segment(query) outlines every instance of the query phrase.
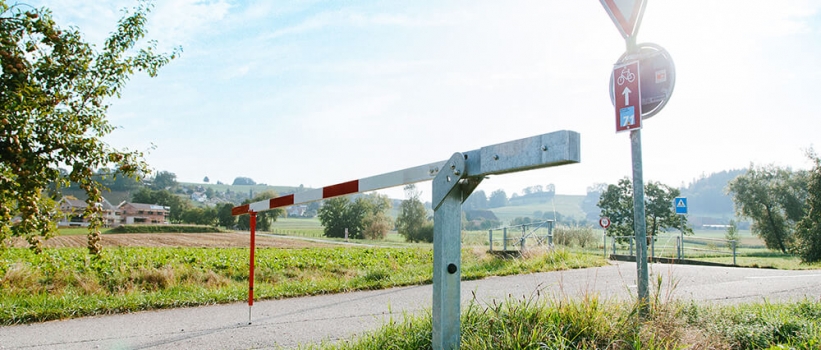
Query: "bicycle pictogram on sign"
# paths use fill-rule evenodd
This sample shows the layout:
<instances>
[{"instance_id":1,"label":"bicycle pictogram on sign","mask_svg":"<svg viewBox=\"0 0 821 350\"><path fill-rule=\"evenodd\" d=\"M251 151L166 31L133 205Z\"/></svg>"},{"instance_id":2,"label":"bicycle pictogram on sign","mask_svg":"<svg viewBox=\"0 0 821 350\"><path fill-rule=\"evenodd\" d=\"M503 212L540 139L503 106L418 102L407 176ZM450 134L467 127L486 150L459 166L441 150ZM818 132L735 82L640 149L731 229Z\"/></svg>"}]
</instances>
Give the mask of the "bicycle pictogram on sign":
<instances>
[{"instance_id":1,"label":"bicycle pictogram on sign","mask_svg":"<svg viewBox=\"0 0 821 350\"><path fill-rule=\"evenodd\" d=\"M626 82L628 82L632 83L635 79L635 73L631 72L629 68L625 67L621 70L619 78L618 76L617 83L617 84L621 86L622 85Z\"/></svg>"}]
</instances>

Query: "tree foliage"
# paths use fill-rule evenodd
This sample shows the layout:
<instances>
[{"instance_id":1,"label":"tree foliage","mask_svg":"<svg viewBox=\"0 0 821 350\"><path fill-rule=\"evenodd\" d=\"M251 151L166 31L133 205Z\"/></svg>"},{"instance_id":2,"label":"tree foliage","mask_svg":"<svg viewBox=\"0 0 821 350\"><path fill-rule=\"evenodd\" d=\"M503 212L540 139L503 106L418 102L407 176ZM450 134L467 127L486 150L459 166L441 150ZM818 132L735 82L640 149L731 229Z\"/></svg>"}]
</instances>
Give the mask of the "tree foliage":
<instances>
[{"instance_id":1,"label":"tree foliage","mask_svg":"<svg viewBox=\"0 0 821 350\"><path fill-rule=\"evenodd\" d=\"M712 173L709 175L702 175L699 179L695 180L682 189L682 195L688 199L689 210L691 214L707 213L718 214L728 214L733 212L733 205L732 198L724 191L728 183L738 176L744 173L747 169L733 169Z\"/></svg>"},{"instance_id":2,"label":"tree foliage","mask_svg":"<svg viewBox=\"0 0 821 350\"><path fill-rule=\"evenodd\" d=\"M221 203L216 206L217 214L217 219L218 225L227 229L233 229L237 222L236 217L232 215L233 204L229 203Z\"/></svg>"},{"instance_id":3,"label":"tree foliage","mask_svg":"<svg viewBox=\"0 0 821 350\"><path fill-rule=\"evenodd\" d=\"M799 222L796 228L796 237L797 241L796 250L803 262L810 263L821 261L821 158L811 150L807 150L807 156L814 162L814 166L810 172L807 187L808 192L807 197L806 214Z\"/></svg>"},{"instance_id":4,"label":"tree foliage","mask_svg":"<svg viewBox=\"0 0 821 350\"><path fill-rule=\"evenodd\" d=\"M413 184L405 186L405 191L408 198L402 202L399 214L396 221L397 231L401 235L409 242L433 242L433 237L432 222L429 231L427 225L432 221L428 219L427 211L419 198L420 194Z\"/></svg>"},{"instance_id":5,"label":"tree foliage","mask_svg":"<svg viewBox=\"0 0 821 350\"><path fill-rule=\"evenodd\" d=\"M285 212L283 208L278 208L269 210L256 213L256 231L270 231L273 223L278 217L282 216ZM278 197L278 195L275 191L268 190L256 194L253 198L242 201L242 205ZM250 230L250 215L242 215L237 218L237 227L242 230Z\"/></svg>"},{"instance_id":6,"label":"tree foliage","mask_svg":"<svg viewBox=\"0 0 821 350\"><path fill-rule=\"evenodd\" d=\"M727 247L731 250L734 246L731 240L736 242L735 246L737 247L738 242L740 238L740 235L738 229L737 224L734 220L730 220L724 236L727 241Z\"/></svg>"},{"instance_id":7,"label":"tree foliage","mask_svg":"<svg viewBox=\"0 0 821 350\"><path fill-rule=\"evenodd\" d=\"M348 238L359 239L365 238L372 239L379 239L384 238L391 227L390 220L386 213L391 207L390 200L387 196L375 193L361 196L352 201L349 196L332 198L325 201L318 211L318 217L324 228L324 236L329 237L335 237L340 238L345 237L345 229L348 229Z\"/></svg>"},{"instance_id":8,"label":"tree foliage","mask_svg":"<svg viewBox=\"0 0 821 350\"><path fill-rule=\"evenodd\" d=\"M480 210L488 208L488 199L485 192L482 190L478 190L480 191L475 191L471 194L468 197L463 204L463 210Z\"/></svg>"},{"instance_id":9,"label":"tree foliage","mask_svg":"<svg viewBox=\"0 0 821 350\"><path fill-rule=\"evenodd\" d=\"M745 173L737 177L728 184L727 191L732 194L736 211L739 216L750 218L752 222L751 231L762 239L768 248L787 253L795 247L795 225L804 217L807 197L807 174L801 171L795 172L788 168L783 168L772 165L764 166L756 166L752 164Z\"/></svg>"},{"instance_id":10,"label":"tree foliage","mask_svg":"<svg viewBox=\"0 0 821 350\"><path fill-rule=\"evenodd\" d=\"M246 177L239 177L235 178L232 184L233 185L256 185L256 182L250 178Z\"/></svg>"},{"instance_id":11,"label":"tree foliage","mask_svg":"<svg viewBox=\"0 0 821 350\"><path fill-rule=\"evenodd\" d=\"M488 200L488 206L491 208L497 208L507 206L508 202L508 198L506 193L503 189L499 189L492 192Z\"/></svg>"},{"instance_id":12,"label":"tree foliage","mask_svg":"<svg viewBox=\"0 0 821 350\"><path fill-rule=\"evenodd\" d=\"M93 170L112 165L121 174L132 176L148 170L140 152L114 149L101 140L115 128L105 119L111 97L119 97L125 84L134 71L146 71L151 77L174 56L154 53L155 43L137 49L137 44L144 36L149 4L143 3L122 18L100 52L84 41L78 29L58 27L48 9L34 9L27 5L7 5L4 0L0 0L0 136L0 241L9 236L25 236L36 251L40 249L41 238L51 236L56 230L53 220L57 214L53 200L44 192L52 182L63 187L74 181L88 194L86 214L91 220L88 247L92 254L100 253L99 228L102 224L102 208L96 204L101 201L101 184L93 175ZM69 166L68 173L61 177L59 166ZM12 225L11 220L17 214L22 219L18 224Z\"/></svg>"},{"instance_id":13,"label":"tree foliage","mask_svg":"<svg viewBox=\"0 0 821 350\"><path fill-rule=\"evenodd\" d=\"M387 211L391 208L391 203L389 198L384 195L373 194L369 201L367 202L368 208L362 222L363 238L368 239L384 239L387 237L387 233L393 228L394 224L393 219L387 215Z\"/></svg>"},{"instance_id":14,"label":"tree foliage","mask_svg":"<svg viewBox=\"0 0 821 350\"><path fill-rule=\"evenodd\" d=\"M150 187L155 190L170 190L178 186L176 174L168 171L160 171L150 180Z\"/></svg>"},{"instance_id":15,"label":"tree foliage","mask_svg":"<svg viewBox=\"0 0 821 350\"><path fill-rule=\"evenodd\" d=\"M680 195L679 190L658 182L650 182L645 185L645 208L648 237L657 236L660 232L672 229L682 230L685 234L693 234L692 230L683 217L676 214L673 205L674 198ZM609 218L612 223L607 230L607 234L611 236L635 236L634 225L634 209L632 180L623 177L616 185L611 184L601 193L598 205L601 210L601 215Z\"/></svg>"}]
</instances>

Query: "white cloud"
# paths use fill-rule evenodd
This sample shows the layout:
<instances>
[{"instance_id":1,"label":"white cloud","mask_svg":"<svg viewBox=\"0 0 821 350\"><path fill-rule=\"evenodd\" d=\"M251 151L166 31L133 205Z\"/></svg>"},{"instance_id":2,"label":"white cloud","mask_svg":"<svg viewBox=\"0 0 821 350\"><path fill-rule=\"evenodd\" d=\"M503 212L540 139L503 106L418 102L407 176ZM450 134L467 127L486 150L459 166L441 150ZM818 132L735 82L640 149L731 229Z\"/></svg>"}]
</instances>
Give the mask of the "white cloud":
<instances>
[{"instance_id":1,"label":"white cloud","mask_svg":"<svg viewBox=\"0 0 821 350\"><path fill-rule=\"evenodd\" d=\"M201 40L222 31L224 24L224 20L232 6L224 0L209 1L193 0L165 0L157 3L152 13L149 23L149 31L150 37L158 40L161 45L171 47L186 44L194 38Z\"/></svg>"}]
</instances>

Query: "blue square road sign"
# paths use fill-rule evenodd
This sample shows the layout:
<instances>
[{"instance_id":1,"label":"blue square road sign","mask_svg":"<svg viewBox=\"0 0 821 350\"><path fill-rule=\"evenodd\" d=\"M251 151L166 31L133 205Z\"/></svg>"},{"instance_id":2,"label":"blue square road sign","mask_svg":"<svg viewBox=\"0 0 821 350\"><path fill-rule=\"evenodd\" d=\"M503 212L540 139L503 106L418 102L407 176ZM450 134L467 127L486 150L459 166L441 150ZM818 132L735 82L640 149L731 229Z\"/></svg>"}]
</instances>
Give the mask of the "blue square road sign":
<instances>
[{"instance_id":1,"label":"blue square road sign","mask_svg":"<svg viewBox=\"0 0 821 350\"><path fill-rule=\"evenodd\" d=\"M674 201L674 205L676 214L682 214L680 215L688 214L687 198L685 197L676 197Z\"/></svg>"}]
</instances>

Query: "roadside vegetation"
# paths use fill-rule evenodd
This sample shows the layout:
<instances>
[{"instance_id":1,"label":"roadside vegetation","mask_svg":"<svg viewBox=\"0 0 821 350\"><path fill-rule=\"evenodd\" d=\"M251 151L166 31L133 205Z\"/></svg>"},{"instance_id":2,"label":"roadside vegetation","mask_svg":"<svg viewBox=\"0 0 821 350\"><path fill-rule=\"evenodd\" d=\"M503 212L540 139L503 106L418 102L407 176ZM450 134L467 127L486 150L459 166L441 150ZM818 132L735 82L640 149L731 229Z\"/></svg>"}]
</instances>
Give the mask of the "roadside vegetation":
<instances>
[{"instance_id":1,"label":"roadside vegetation","mask_svg":"<svg viewBox=\"0 0 821 350\"><path fill-rule=\"evenodd\" d=\"M799 302L774 304L766 303L728 306L678 302L661 298L657 295L652 300L649 315L640 320L636 303L604 300L594 295L570 298L548 298L537 294L527 299L510 299L483 305L475 302L466 307L461 316L461 347L467 349L758 349L818 349L821 344L821 301L804 300ZM308 345L306 349L430 349L432 333L431 315L407 315L401 320L391 320L380 329L353 339L332 344Z\"/></svg>"},{"instance_id":2,"label":"roadside vegetation","mask_svg":"<svg viewBox=\"0 0 821 350\"><path fill-rule=\"evenodd\" d=\"M242 301L247 297L248 265L248 250L240 248L155 248L121 247L106 249L98 258L87 254L87 250L76 248L45 249L39 255L26 248L10 248L0 251L0 325L10 325L92 315ZM430 283L432 274L432 248L380 248L336 247L304 249L257 249L255 294L258 300L375 289ZM575 253L560 249L548 253L530 254L523 258L499 257L469 248L462 252L463 279L475 279L497 275L507 275L599 266L606 262L600 257Z\"/></svg>"}]
</instances>

